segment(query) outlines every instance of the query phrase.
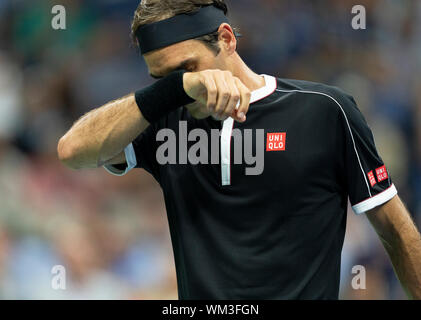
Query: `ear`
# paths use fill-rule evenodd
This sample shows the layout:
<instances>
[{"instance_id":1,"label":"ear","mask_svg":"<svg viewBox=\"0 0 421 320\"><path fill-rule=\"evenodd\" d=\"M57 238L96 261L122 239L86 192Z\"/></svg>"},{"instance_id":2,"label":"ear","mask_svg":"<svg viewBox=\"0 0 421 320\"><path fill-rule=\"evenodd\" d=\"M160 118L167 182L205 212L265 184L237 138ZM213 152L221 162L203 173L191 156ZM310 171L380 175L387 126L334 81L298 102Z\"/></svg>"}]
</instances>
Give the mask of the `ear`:
<instances>
[{"instance_id":1,"label":"ear","mask_svg":"<svg viewBox=\"0 0 421 320\"><path fill-rule=\"evenodd\" d=\"M221 24L218 30L219 34L219 40L221 44L229 55L233 54L236 51L237 47L237 40L234 34L234 32L232 28L229 24L225 23Z\"/></svg>"}]
</instances>

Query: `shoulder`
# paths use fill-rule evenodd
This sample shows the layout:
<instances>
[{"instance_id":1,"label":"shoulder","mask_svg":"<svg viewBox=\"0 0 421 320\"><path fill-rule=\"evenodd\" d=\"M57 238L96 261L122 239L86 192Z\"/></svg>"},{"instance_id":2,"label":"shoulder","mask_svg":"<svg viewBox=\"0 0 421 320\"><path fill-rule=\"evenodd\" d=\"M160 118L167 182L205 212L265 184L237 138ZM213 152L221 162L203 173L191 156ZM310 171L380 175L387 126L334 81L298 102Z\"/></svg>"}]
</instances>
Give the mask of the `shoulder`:
<instances>
[{"instance_id":1,"label":"shoulder","mask_svg":"<svg viewBox=\"0 0 421 320\"><path fill-rule=\"evenodd\" d=\"M320 120L327 119L335 121L342 128L347 128L352 131L356 131L362 134L372 135L365 117L359 109L355 100L351 95L345 92L340 88L320 83L299 80L285 79L278 79L278 86L277 91L286 94L290 93L299 95L305 100L299 100L303 103L309 101L308 105L315 111L311 115Z\"/></svg>"},{"instance_id":2,"label":"shoulder","mask_svg":"<svg viewBox=\"0 0 421 320\"><path fill-rule=\"evenodd\" d=\"M306 101L310 101L319 106L326 106L330 111L343 112L347 114L357 112L359 112L355 99L349 94L342 90L341 88L321 83L301 80L277 78L278 85L276 91L282 94L292 94L297 95Z\"/></svg>"}]
</instances>

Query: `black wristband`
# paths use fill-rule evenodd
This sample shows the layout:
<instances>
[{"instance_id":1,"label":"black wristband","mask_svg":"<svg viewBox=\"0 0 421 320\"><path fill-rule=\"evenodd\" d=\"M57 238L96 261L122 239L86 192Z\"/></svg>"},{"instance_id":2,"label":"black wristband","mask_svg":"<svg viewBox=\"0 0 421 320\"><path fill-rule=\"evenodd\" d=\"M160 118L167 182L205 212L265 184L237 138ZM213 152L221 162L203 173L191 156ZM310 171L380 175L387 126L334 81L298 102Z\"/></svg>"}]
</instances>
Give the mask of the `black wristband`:
<instances>
[{"instance_id":1,"label":"black wristband","mask_svg":"<svg viewBox=\"0 0 421 320\"><path fill-rule=\"evenodd\" d=\"M135 96L136 102L144 118L150 123L154 123L169 113L179 108L195 101L195 100L188 96L185 91L183 85L183 76L186 71L175 71L152 85L135 92Z\"/></svg>"}]
</instances>

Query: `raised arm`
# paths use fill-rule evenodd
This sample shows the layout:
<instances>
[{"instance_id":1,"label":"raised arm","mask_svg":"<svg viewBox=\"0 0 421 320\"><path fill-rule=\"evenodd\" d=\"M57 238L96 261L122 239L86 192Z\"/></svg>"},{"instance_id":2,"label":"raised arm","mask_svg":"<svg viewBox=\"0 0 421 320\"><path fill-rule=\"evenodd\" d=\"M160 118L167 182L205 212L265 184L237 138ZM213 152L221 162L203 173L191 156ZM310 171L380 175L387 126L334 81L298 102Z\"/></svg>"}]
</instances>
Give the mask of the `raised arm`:
<instances>
[{"instance_id":1,"label":"raised arm","mask_svg":"<svg viewBox=\"0 0 421 320\"><path fill-rule=\"evenodd\" d=\"M413 299L421 300L421 237L410 215L399 197L397 195L388 202L368 212L367 216L380 238L392 262L395 272L408 296Z\"/></svg>"},{"instance_id":2,"label":"raised arm","mask_svg":"<svg viewBox=\"0 0 421 320\"><path fill-rule=\"evenodd\" d=\"M128 145L142 132L149 126L148 122L142 115L136 103L134 93L127 96L109 103L88 113L76 122L73 126L60 140L58 146L58 154L59 158L64 164L73 169L92 168L96 168L106 164L115 164L124 163L125 159L123 150Z\"/></svg>"},{"instance_id":3,"label":"raised arm","mask_svg":"<svg viewBox=\"0 0 421 320\"><path fill-rule=\"evenodd\" d=\"M60 140L58 146L58 157L64 164L73 169L92 168L97 168L104 165L119 164L125 163L125 156L123 150L145 130L148 126L175 109L196 101L200 110L193 106L190 110L194 116L195 111L200 115L213 116L221 120L231 116L239 122L245 122L250 100L250 91L239 79L233 76L230 72L217 70L206 70L201 72L189 73L178 71L172 73L152 85L120 99L111 102L88 113L75 123L71 129Z\"/></svg>"}]
</instances>

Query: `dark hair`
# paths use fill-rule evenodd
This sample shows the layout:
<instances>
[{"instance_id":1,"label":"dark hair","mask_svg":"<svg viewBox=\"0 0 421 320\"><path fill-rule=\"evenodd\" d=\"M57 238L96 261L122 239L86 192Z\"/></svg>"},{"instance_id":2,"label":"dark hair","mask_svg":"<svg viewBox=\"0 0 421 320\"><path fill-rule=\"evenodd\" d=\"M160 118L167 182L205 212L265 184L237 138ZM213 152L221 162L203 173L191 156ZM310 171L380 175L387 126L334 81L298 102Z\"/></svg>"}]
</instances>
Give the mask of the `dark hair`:
<instances>
[{"instance_id":1,"label":"dark hair","mask_svg":"<svg viewBox=\"0 0 421 320\"><path fill-rule=\"evenodd\" d=\"M138 28L144 25L170 18L179 14L192 13L198 10L203 6L212 5L222 10L226 16L228 12L228 8L224 0L142 0L135 12L131 27L131 37L134 44L139 45L135 35ZM195 39L205 43L216 55L221 51L218 44L219 32L215 32Z\"/></svg>"}]
</instances>

